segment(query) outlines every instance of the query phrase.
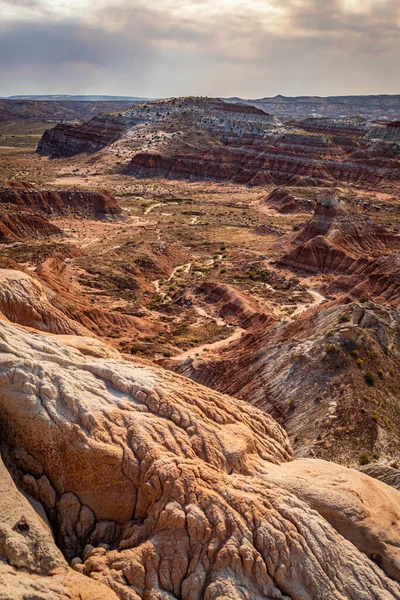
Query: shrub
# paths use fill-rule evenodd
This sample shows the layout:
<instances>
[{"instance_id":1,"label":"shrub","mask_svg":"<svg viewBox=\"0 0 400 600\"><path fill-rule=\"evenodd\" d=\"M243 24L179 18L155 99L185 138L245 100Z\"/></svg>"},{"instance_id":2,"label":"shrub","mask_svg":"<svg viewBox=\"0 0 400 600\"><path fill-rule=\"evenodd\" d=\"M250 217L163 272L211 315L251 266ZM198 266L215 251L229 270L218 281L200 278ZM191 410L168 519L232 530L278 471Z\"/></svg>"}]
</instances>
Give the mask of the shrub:
<instances>
[{"instance_id":1,"label":"shrub","mask_svg":"<svg viewBox=\"0 0 400 600\"><path fill-rule=\"evenodd\" d=\"M357 359L356 363L359 369L362 369L363 367L364 362L361 358Z\"/></svg>"},{"instance_id":2,"label":"shrub","mask_svg":"<svg viewBox=\"0 0 400 600\"><path fill-rule=\"evenodd\" d=\"M339 323L345 323L350 321L350 316L346 314L341 314L338 319Z\"/></svg>"},{"instance_id":3,"label":"shrub","mask_svg":"<svg viewBox=\"0 0 400 600\"><path fill-rule=\"evenodd\" d=\"M356 349L353 349L351 353L353 357L358 357L359 353L360 352Z\"/></svg>"},{"instance_id":4,"label":"shrub","mask_svg":"<svg viewBox=\"0 0 400 600\"><path fill-rule=\"evenodd\" d=\"M366 465L370 463L370 460L368 455L366 454L361 454L358 461L360 466Z\"/></svg>"},{"instance_id":5,"label":"shrub","mask_svg":"<svg viewBox=\"0 0 400 600\"><path fill-rule=\"evenodd\" d=\"M365 381L367 385L371 386L371 387L375 385L375 378L374 374L370 371L367 371L364 376Z\"/></svg>"},{"instance_id":6,"label":"shrub","mask_svg":"<svg viewBox=\"0 0 400 600\"><path fill-rule=\"evenodd\" d=\"M296 398L292 397L288 400L288 404L289 408L294 408L295 404L295 399Z\"/></svg>"},{"instance_id":7,"label":"shrub","mask_svg":"<svg viewBox=\"0 0 400 600\"><path fill-rule=\"evenodd\" d=\"M338 352L339 350L338 346L337 346L334 344L329 344L325 345L325 352L329 354L329 353L331 354L335 352Z\"/></svg>"},{"instance_id":8,"label":"shrub","mask_svg":"<svg viewBox=\"0 0 400 600\"><path fill-rule=\"evenodd\" d=\"M384 378L384 371L381 369L379 369L378 372L379 377L382 379Z\"/></svg>"}]
</instances>

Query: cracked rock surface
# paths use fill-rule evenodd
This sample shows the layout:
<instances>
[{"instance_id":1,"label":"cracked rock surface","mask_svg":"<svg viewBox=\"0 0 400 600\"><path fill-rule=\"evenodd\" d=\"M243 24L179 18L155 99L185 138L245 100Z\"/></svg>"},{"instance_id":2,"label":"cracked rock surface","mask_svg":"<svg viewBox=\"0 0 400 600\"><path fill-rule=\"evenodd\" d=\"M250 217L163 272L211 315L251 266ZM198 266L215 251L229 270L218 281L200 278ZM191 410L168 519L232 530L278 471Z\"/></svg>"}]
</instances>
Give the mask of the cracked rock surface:
<instances>
[{"instance_id":1,"label":"cracked rock surface","mask_svg":"<svg viewBox=\"0 0 400 600\"><path fill-rule=\"evenodd\" d=\"M242 401L218 393L158 367L109 358L93 358L66 347L57 338L34 334L0 321L0 420L4 459L17 485L43 506L60 548L73 567L71 572L46 529L38 523L35 512L4 472L5 492L0 496L2 516L12 507L16 520L1 519L0 544L0 572L4 582L13 576L16 586L31 585L32 577L49 577L51 582L39 594L1 595L0 599L17 598L119 598L123 600L207 599L378 600L400 599L399 571L400 559L400 492L362 473L320 460L293 460L291 446L285 433L271 417ZM40 553L20 514L40 529L47 550ZM75 597L70 590L73 577L75 587L87 582Z\"/></svg>"}]
</instances>

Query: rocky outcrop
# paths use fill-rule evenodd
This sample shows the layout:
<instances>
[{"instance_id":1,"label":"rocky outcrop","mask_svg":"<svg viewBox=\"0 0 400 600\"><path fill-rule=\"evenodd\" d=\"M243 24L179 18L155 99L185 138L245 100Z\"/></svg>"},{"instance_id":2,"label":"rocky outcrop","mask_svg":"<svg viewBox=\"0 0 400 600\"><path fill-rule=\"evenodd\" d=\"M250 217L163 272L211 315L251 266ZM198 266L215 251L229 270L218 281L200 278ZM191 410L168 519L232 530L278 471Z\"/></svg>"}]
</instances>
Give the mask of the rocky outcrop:
<instances>
[{"instance_id":1,"label":"rocky outcrop","mask_svg":"<svg viewBox=\"0 0 400 600\"><path fill-rule=\"evenodd\" d=\"M44 600L117 600L117 597L111 589L70 569L60 550L56 547L44 512L38 502L29 503L27 499L16 487L0 458L0 592L2 600L25 600L29 599ZM26 458L29 463L29 455L25 454ZM31 459L30 464L34 464Z\"/></svg>"},{"instance_id":2,"label":"rocky outcrop","mask_svg":"<svg viewBox=\"0 0 400 600\"><path fill-rule=\"evenodd\" d=\"M31 210L17 210L12 204L7 205L0 205L0 244L9 244L17 242L36 240L57 236L62 234L62 230L47 219Z\"/></svg>"},{"instance_id":3,"label":"rocky outcrop","mask_svg":"<svg viewBox=\"0 0 400 600\"><path fill-rule=\"evenodd\" d=\"M193 380L218 391L239 397L272 415L286 428L298 456L320 456L340 463L357 465L361 454L371 457L378 453L392 461L398 459L396 423L400 423L400 412L397 400L397 348L400 341L400 315L398 310L370 303L358 305L333 303L318 309L310 309L291 321L250 328L237 340L214 351L205 352L198 358L164 360L163 364ZM370 387L364 378L367 372L371 372Z\"/></svg>"},{"instance_id":4,"label":"rocky outcrop","mask_svg":"<svg viewBox=\"0 0 400 600\"><path fill-rule=\"evenodd\" d=\"M333 192L321 193L317 200L317 205L313 216L293 239L294 249L280 260L282 264L289 264L305 270L309 270L314 272L324 270L345 270L359 258L365 259L369 256L375 255L379 251L384 252L391 248L395 250L399 245L399 240L397 236L390 233L382 227L374 224L370 218L346 207L345 203L339 200Z\"/></svg>"},{"instance_id":5,"label":"rocky outcrop","mask_svg":"<svg viewBox=\"0 0 400 600\"><path fill-rule=\"evenodd\" d=\"M33 328L38 331L55 334L69 347L76 348L87 355L98 356L119 356L118 352L97 338L115 337L117 331L121 335L140 337L146 335L155 335L160 329L160 325L147 319L124 314L120 312L94 307L90 303L63 271L67 266L59 259L49 259L38 270L35 278L28 273L20 270L21 266L11 261L0 269L0 317L25 327Z\"/></svg>"},{"instance_id":6,"label":"rocky outcrop","mask_svg":"<svg viewBox=\"0 0 400 600\"><path fill-rule=\"evenodd\" d=\"M72 319L68 318L65 314L51 305L40 282L34 279L30 275L19 270L0 269L0 312L10 321L39 330L57 334L78 335L90 335L88 330Z\"/></svg>"},{"instance_id":7,"label":"rocky outcrop","mask_svg":"<svg viewBox=\"0 0 400 600\"><path fill-rule=\"evenodd\" d=\"M307 185L319 183L332 179L323 169L319 161L293 156L287 156L283 153L273 149L269 152L264 152L235 148L216 147L204 152L200 149L196 154L175 155L171 156L158 154L139 153L134 156L124 170L125 174L132 175L138 178L147 178L160 177L172 179L231 181L235 183L250 185L262 185L273 183L280 185Z\"/></svg>"},{"instance_id":8,"label":"rocky outcrop","mask_svg":"<svg viewBox=\"0 0 400 600\"><path fill-rule=\"evenodd\" d=\"M284 214L288 213L307 212L313 212L315 205L315 201L309 198L296 195L296 192L292 193L290 190L283 188L276 188L264 198L263 203L267 206L273 208L279 212Z\"/></svg>"},{"instance_id":9,"label":"rocky outcrop","mask_svg":"<svg viewBox=\"0 0 400 600\"><path fill-rule=\"evenodd\" d=\"M316 208L313 216L300 232L296 235L294 243L302 243L307 242L317 237L323 237L336 246L354 254L361 254L383 249L391 245L398 246L398 238L380 226L375 224L367 217L347 208L344 202L340 201L334 192L324 192L319 195Z\"/></svg>"},{"instance_id":10,"label":"rocky outcrop","mask_svg":"<svg viewBox=\"0 0 400 600\"><path fill-rule=\"evenodd\" d=\"M0 188L0 204L7 204L30 209L37 212L47 215L67 214L76 213L91 217L102 218L118 217L123 213L115 199L110 193L104 190L98 191L76 190L40 190L33 188L19 187L13 186Z\"/></svg>"},{"instance_id":11,"label":"rocky outcrop","mask_svg":"<svg viewBox=\"0 0 400 600\"><path fill-rule=\"evenodd\" d=\"M149 178L160 177L174 179L229 181L253 186L269 184L298 186L325 185L337 181L356 183L362 186L375 186L384 182L391 182L395 183L400 181L400 167L389 159L385 163L368 155L362 158L336 160L323 157L305 155L300 149L296 152L291 149L286 149L284 144L280 146L268 144L268 139L264 147L254 149L216 146L210 150L199 148L197 152L189 154L140 152L134 155L129 164L124 169L122 173L140 178Z\"/></svg>"},{"instance_id":12,"label":"rocky outcrop","mask_svg":"<svg viewBox=\"0 0 400 600\"><path fill-rule=\"evenodd\" d=\"M189 98L176 98L140 103L121 113L98 115L86 123L75 125L57 125L54 129L50 129L45 132L37 148L38 153L56 158L68 157L81 153L94 153L112 144L139 125L155 123L166 123L175 122L175 128L181 124L176 118L190 119L193 125L199 128L222 133L234 130L238 133L245 131L262 132L264 128L276 122L274 118L259 109L253 107L229 104L217 99L209 98Z\"/></svg>"},{"instance_id":13,"label":"rocky outcrop","mask_svg":"<svg viewBox=\"0 0 400 600\"><path fill-rule=\"evenodd\" d=\"M144 318L129 315L122 312L105 309L92 304L74 278L67 263L58 258L49 258L37 267L35 274L49 292L49 301L54 308L80 326L100 337L116 337L118 333L127 336L154 335L161 329L161 325Z\"/></svg>"},{"instance_id":14,"label":"rocky outcrop","mask_svg":"<svg viewBox=\"0 0 400 600\"><path fill-rule=\"evenodd\" d=\"M334 274L334 276L329 284L329 288L335 292L339 290L352 293L355 297L363 297L380 299L396 305L400 298L400 254L397 252L386 257L371 259L361 258L356 261L341 274Z\"/></svg>"},{"instance_id":15,"label":"rocky outcrop","mask_svg":"<svg viewBox=\"0 0 400 600\"><path fill-rule=\"evenodd\" d=\"M85 123L74 125L60 124L53 128L45 131L39 143L37 150L39 154L57 158L70 157L80 153L86 153L90 154L98 151L111 144L121 137L126 129L126 125L117 118L110 115L99 115Z\"/></svg>"},{"instance_id":16,"label":"rocky outcrop","mask_svg":"<svg viewBox=\"0 0 400 600\"><path fill-rule=\"evenodd\" d=\"M58 542L78 572L109 586L121 600L182 598L182 600L264 598L377 600L400 598L399 543L400 492L353 470L316 460L293 461L288 438L272 418L241 401L224 396L152 366L115 360L89 359L71 352L53 339L41 339L0 322L0 407L6 461L19 484L44 505L51 523L56 526ZM15 573L15 581L21 581L27 574ZM56 589L51 598L63 597Z\"/></svg>"},{"instance_id":17,"label":"rocky outcrop","mask_svg":"<svg viewBox=\"0 0 400 600\"><path fill-rule=\"evenodd\" d=\"M360 471L365 474L371 477L378 479L386 484L391 486L400 491L400 473L399 469L389 465L376 463L360 467Z\"/></svg>"},{"instance_id":18,"label":"rocky outcrop","mask_svg":"<svg viewBox=\"0 0 400 600\"><path fill-rule=\"evenodd\" d=\"M314 215L292 240L292 249L279 260L278 264L308 273L331 273L338 276L331 282L331 289L350 291L357 296L365 294L377 298L382 298L395 302L400 295L400 286L398 282L398 260L399 237L376 224L369 218L349 208L332 193L326 193L319 197Z\"/></svg>"}]
</instances>

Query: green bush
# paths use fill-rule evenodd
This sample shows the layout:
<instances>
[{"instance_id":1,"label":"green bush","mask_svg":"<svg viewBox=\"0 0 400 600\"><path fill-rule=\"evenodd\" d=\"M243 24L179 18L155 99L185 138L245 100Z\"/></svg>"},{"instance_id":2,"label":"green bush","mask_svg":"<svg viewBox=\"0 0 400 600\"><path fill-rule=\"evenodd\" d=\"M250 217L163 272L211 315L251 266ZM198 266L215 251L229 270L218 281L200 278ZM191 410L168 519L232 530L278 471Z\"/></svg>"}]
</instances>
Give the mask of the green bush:
<instances>
[{"instance_id":1,"label":"green bush","mask_svg":"<svg viewBox=\"0 0 400 600\"><path fill-rule=\"evenodd\" d=\"M371 386L371 387L375 385L375 378L374 374L370 371L367 371L364 376L365 381L367 385Z\"/></svg>"},{"instance_id":2,"label":"green bush","mask_svg":"<svg viewBox=\"0 0 400 600\"><path fill-rule=\"evenodd\" d=\"M325 351L327 354L331 354L339 351L339 347L337 345L333 344L328 344L326 345L325 346Z\"/></svg>"},{"instance_id":3,"label":"green bush","mask_svg":"<svg viewBox=\"0 0 400 600\"><path fill-rule=\"evenodd\" d=\"M361 454L358 461L360 466L366 465L370 463L370 460L368 455L366 454Z\"/></svg>"},{"instance_id":4,"label":"green bush","mask_svg":"<svg viewBox=\"0 0 400 600\"><path fill-rule=\"evenodd\" d=\"M341 314L338 319L339 323L345 323L350 321L350 315L346 314Z\"/></svg>"}]
</instances>

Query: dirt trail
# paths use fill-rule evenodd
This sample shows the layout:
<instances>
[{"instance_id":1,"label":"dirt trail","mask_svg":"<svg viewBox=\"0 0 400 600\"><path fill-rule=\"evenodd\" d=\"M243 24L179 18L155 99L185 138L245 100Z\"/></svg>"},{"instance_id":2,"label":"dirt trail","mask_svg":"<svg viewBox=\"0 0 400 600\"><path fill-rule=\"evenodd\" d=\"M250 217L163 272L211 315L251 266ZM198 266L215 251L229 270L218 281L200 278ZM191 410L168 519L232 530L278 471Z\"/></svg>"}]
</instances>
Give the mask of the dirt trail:
<instances>
[{"instance_id":1,"label":"dirt trail","mask_svg":"<svg viewBox=\"0 0 400 600\"><path fill-rule=\"evenodd\" d=\"M178 271L183 270L187 273L188 273L191 267L192 263L193 262L189 262L175 267L166 281L169 282L172 280ZM162 298L163 297L167 296L165 292L161 292L160 285L160 281L159 279L157 280L152 280L152 282L151 282L155 288L156 292L161 294Z\"/></svg>"},{"instance_id":2,"label":"dirt trail","mask_svg":"<svg viewBox=\"0 0 400 600\"><path fill-rule=\"evenodd\" d=\"M81 248L85 248L91 245L100 240L99 236L94 238L89 239L91 240L85 242L80 246Z\"/></svg>"},{"instance_id":3,"label":"dirt trail","mask_svg":"<svg viewBox=\"0 0 400 600\"><path fill-rule=\"evenodd\" d=\"M213 351L221 348L241 337L241 335L246 331L240 327L236 327L232 334L228 337L213 343L205 344L195 347L189 350L183 352L178 355L173 357L173 360L177 360L181 361L190 358L195 358L196 354L200 354L206 350L209 351Z\"/></svg>"},{"instance_id":4,"label":"dirt trail","mask_svg":"<svg viewBox=\"0 0 400 600\"><path fill-rule=\"evenodd\" d=\"M306 303L299 306L296 309L286 320L292 321L297 316L301 314L310 308L317 306L324 302L327 299L323 295L316 291L308 287L306 291L315 299L312 303Z\"/></svg>"},{"instance_id":5,"label":"dirt trail","mask_svg":"<svg viewBox=\"0 0 400 600\"><path fill-rule=\"evenodd\" d=\"M156 203L145 209L144 215L148 215L153 209L157 207L162 206L165 204L163 203Z\"/></svg>"}]
</instances>

